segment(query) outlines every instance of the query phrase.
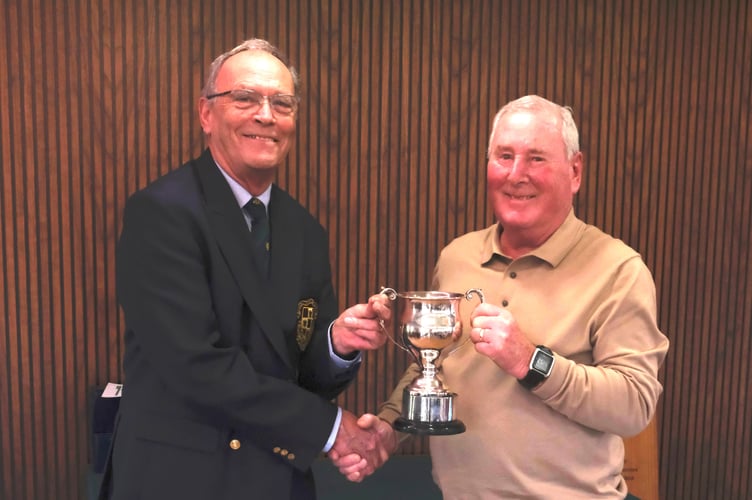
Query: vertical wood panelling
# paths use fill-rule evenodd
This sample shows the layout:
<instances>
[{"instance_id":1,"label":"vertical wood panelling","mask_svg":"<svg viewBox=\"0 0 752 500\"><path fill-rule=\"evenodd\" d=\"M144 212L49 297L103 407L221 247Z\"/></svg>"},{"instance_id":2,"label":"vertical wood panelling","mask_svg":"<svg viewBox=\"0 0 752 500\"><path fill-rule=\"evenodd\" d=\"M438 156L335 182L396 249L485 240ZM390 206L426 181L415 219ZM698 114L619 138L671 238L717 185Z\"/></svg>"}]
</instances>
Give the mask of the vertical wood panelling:
<instances>
[{"instance_id":1,"label":"vertical wood panelling","mask_svg":"<svg viewBox=\"0 0 752 500\"><path fill-rule=\"evenodd\" d=\"M195 106L209 62L218 54L250 36L264 37L283 48L300 71L304 83L297 141L277 180L314 213L329 230L334 280L342 307L361 301L384 285L403 290L429 287L432 268L440 249L457 235L491 223L485 185L485 155L492 117L504 101L535 92L574 108L586 162L584 184L576 199L577 214L639 250L656 278L660 324L673 343L661 375L666 386L659 410L661 449L661 495L667 499L745 498L752 486L752 397L749 380L752 376L752 127L752 8L746 0L629 1L363 0L72 1L8 0L0 3L0 183L2 222L0 229L0 499L82 499L88 459L87 388L121 378L122 320L114 295L114 251L126 196L200 152L204 143ZM358 380L339 401L355 412L372 411L387 396L409 360L403 351L389 345L367 356ZM419 440L404 448L403 453L426 453L426 442Z\"/></svg>"}]
</instances>

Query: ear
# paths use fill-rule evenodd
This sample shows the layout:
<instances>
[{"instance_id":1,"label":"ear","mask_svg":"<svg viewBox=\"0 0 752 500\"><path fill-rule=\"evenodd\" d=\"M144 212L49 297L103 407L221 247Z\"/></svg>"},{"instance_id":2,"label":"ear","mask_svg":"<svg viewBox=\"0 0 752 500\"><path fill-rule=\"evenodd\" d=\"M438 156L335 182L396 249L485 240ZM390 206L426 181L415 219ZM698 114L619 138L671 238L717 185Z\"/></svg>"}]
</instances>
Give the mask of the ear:
<instances>
[{"instance_id":1,"label":"ear","mask_svg":"<svg viewBox=\"0 0 752 500\"><path fill-rule=\"evenodd\" d=\"M571 189L573 195L578 192L581 185L582 178L583 164L583 155L581 151L575 154L572 159L570 169L571 167Z\"/></svg>"},{"instance_id":2,"label":"ear","mask_svg":"<svg viewBox=\"0 0 752 500\"><path fill-rule=\"evenodd\" d=\"M199 98L198 105L198 112L200 124L205 134L209 135L211 131L212 116L211 114L212 106L208 99L203 96Z\"/></svg>"}]
</instances>

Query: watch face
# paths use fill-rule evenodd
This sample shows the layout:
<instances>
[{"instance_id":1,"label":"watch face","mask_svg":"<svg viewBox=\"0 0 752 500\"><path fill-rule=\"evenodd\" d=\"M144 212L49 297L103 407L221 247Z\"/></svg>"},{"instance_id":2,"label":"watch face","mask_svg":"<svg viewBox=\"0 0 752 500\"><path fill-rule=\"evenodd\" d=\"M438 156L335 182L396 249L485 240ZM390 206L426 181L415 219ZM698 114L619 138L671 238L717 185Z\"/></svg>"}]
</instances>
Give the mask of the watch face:
<instances>
[{"instance_id":1,"label":"watch face","mask_svg":"<svg viewBox=\"0 0 752 500\"><path fill-rule=\"evenodd\" d=\"M553 362L553 358L539 351L536 355L533 361L533 369L542 373L547 374L551 367Z\"/></svg>"}]
</instances>

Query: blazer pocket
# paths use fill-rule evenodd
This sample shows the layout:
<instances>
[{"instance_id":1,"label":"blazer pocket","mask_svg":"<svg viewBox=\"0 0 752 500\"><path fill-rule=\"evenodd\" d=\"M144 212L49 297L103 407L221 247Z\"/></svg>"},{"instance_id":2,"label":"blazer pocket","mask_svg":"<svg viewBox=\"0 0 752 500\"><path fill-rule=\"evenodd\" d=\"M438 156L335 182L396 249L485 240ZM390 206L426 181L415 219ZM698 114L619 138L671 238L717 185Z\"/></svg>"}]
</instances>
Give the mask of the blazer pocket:
<instances>
[{"instance_id":1,"label":"blazer pocket","mask_svg":"<svg viewBox=\"0 0 752 500\"><path fill-rule=\"evenodd\" d=\"M215 452L219 447L222 433L217 428L204 424L184 419L166 417L158 415L141 415L137 427L137 438L205 452Z\"/></svg>"}]
</instances>

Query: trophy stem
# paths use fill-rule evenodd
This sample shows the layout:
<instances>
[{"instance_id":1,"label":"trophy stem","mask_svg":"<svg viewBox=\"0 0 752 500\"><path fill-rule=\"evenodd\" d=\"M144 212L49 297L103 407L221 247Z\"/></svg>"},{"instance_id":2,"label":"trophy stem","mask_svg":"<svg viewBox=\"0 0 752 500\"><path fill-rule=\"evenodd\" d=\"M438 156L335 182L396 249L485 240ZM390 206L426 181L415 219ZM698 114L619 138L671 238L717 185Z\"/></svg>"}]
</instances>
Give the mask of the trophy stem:
<instances>
[{"instance_id":1,"label":"trophy stem","mask_svg":"<svg viewBox=\"0 0 752 500\"><path fill-rule=\"evenodd\" d=\"M430 380L434 380L436 377L436 367L433 362L438 358L439 354L439 350L429 349L425 349L420 352L424 362L422 364L423 368L422 373L424 379Z\"/></svg>"}]
</instances>

